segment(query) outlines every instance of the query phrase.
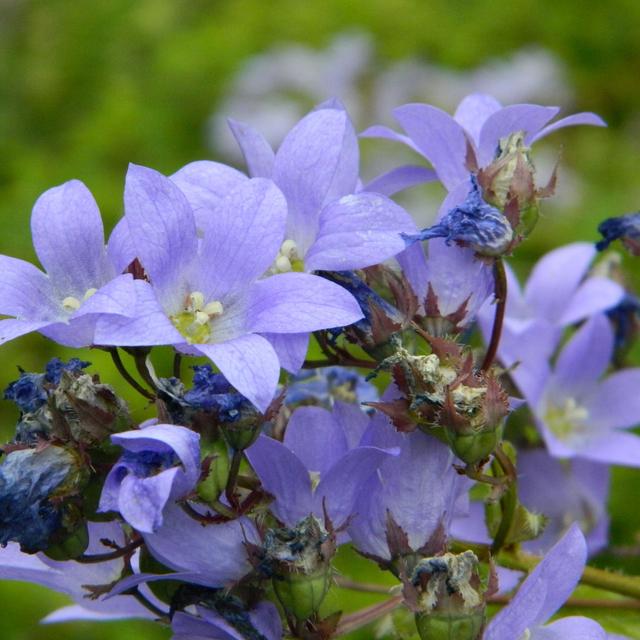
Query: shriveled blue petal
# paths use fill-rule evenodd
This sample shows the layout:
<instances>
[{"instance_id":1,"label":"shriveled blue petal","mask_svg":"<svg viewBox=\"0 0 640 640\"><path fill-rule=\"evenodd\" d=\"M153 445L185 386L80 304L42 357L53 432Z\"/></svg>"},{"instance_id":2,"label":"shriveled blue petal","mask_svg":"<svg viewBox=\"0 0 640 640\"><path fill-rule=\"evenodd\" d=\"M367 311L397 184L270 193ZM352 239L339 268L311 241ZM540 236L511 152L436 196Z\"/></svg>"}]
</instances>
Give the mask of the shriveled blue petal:
<instances>
[{"instance_id":1,"label":"shriveled blue petal","mask_svg":"<svg viewBox=\"0 0 640 640\"><path fill-rule=\"evenodd\" d=\"M270 343L260 335L254 334L247 334L221 343L196 345L198 350L213 361L230 383L259 409L264 412L271 402L275 394L279 376L280 367L277 355Z\"/></svg>"},{"instance_id":2,"label":"shriveled blue petal","mask_svg":"<svg viewBox=\"0 0 640 640\"><path fill-rule=\"evenodd\" d=\"M408 104L397 108L393 112L395 117L424 156L430 161L444 186L449 190L453 189L459 183L466 180L469 172L465 165L467 142L463 129L449 114L432 106L424 104Z\"/></svg>"},{"instance_id":3,"label":"shriveled blue petal","mask_svg":"<svg viewBox=\"0 0 640 640\"><path fill-rule=\"evenodd\" d=\"M45 274L29 262L8 256L0 255L0 314L14 316L24 320L46 320L55 321L66 316L60 304L61 300L54 290L50 280Z\"/></svg>"},{"instance_id":4,"label":"shriveled blue petal","mask_svg":"<svg viewBox=\"0 0 640 640\"><path fill-rule=\"evenodd\" d=\"M227 122L232 133L241 149L251 177L258 177L271 178L273 170L275 155L270 145L263 135L249 125L235 120L231 118L227 118Z\"/></svg>"},{"instance_id":5,"label":"shriveled blue petal","mask_svg":"<svg viewBox=\"0 0 640 640\"><path fill-rule=\"evenodd\" d=\"M505 640L519 637L529 628L535 628L545 623L564 603L574 590L582 574L586 560L586 542L578 527L575 523L560 541L552 548L524 582L511 602L492 619L485 632L484 640Z\"/></svg>"},{"instance_id":6,"label":"shriveled blue petal","mask_svg":"<svg viewBox=\"0 0 640 640\"><path fill-rule=\"evenodd\" d=\"M588 125L602 127L607 127L606 122L599 116L590 112L582 112L561 119L545 127L534 135L526 137L525 142L530 145L553 132L564 127L580 125Z\"/></svg>"},{"instance_id":7,"label":"shriveled blue petal","mask_svg":"<svg viewBox=\"0 0 640 640\"><path fill-rule=\"evenodd\" d=\"M130 318L112 315L104 315L97 319L95 330L94 343L100 345L135 346L148 346L168 344L180 344L186 341L173 325L160 305L151 286L144 280L134 280L136 299L135 309Z\"/></svg>"},{"instance_id":8,"label":"shriveled blue petal","mask_svg":"<svg viewBox=\"0 0 640 640\"><path fill-rule=\"evenodd\" d=\"M588 397L593 390L596 382L605 371L609 364L613 354L614 338L613 329L607 317L601 313L592 317L575 333L559 355L555 368L554 383L569 395Z\"/></svg>"},{"instance_id":9,"label":"shriveled blue petal","mask_svg":"<svg viewBox=\"0 0 640 640\"><path fill-rule=\"evenodd\" d=\"M293 374L297 374L300 370L304 362L308 349L310 333L283 334L273 333L267 333L262 334L271 344L276 352L282 368Z\"/></svg>"},{"instance_id":10,"label":"shriveled blue petal","mask_svg":"<svg viewBox=\"0 0 640 640\"><path fill-rule=\"evenodd\" d=\"M236 189L246 182L247 178L244 174L229 166L214 161L196 161L186 165L170 176L171 181L175 183L185 195L193 211L198 229L202 229L217 208L220 202L227 194Z\"/></svg>"},{"instance_id":11,"label":"shriveled blue petal","mask_svg":"<svg viewBox=\"0 0 640 640\"><path fill-rule=\"evenodd\" d=\"M294 526L302 519L311 513L313 508L311 482L308 470L300 460L288 447L272 438L261 435L252 446L246 450L247 457L265 489L276 498L275 502L271 505L271 509L275 515L287 525Z\"/></svg>"},{"instance_id":12,"label":"shriveled blue petal","mask_svg":"<svg viewBox=\"0 0 640 640\"><path fill-rule=\"evenodd\" d=\"M348 448L345 435L341 425L337 421L332 413L322 407L304 406L296 409L293 413L288 423L283 442L303 463L308 470L318 472L322 475L327 470L346 454Z\"/></svg>"},{"instance_id":13,"label":"shriveled blue petal","mask_svg":"<svg viewBox=\"0 0 640 640\"><path fill-rule=\"evenodd\" d=\"M406 189L422 184L434 181L438 179L437 174L432 170L421 166L413 165L406 165L394 169L379 176L369 182L363 189L363 191L370 192L375 192L387 196L391 196Z\"/></svg>"},{"instance_id":14,"label":"shriveled blue petal","mask_svg":"<svg viewBox=\"0 0 640 640\"><path fill-rule=\"evenodd\" d=\"M531 635L531 640L606 640L610 637L602 627L594 620L581 616L571 616L563 618L543 627L538 628L533 631Z\"/></svg>"},{"instance_id":15,"label":"shriveled blue petal","mask_svg":"<svg viewBox=\"0 0 640 640\"><path fill-rule=\"evenodd\" d=\"M246 181L221 200L215 212L206 221L197 272L193 275L195 287L204 294L206 300L215 299L224 301L226 296L237 297L248 284L265 273L275 259L284 238L287 209L287 205L283 195L272 181L261 178Z\"/></svg>"},{"instance_id":16,"label":"shriveled blue petal","mask_svg":"<svg viewBox=\"0 0 640 640\"><path fill-rule=\"evenodd\" d=\"M325 509L334 524L338 527L346 523L349 518L356 515L356 500L359 494L364 488L367 481L376 471L383 462L391 456L397 455L398 450L393 451L380 449L375 447L361 446L350 451L328 469L321 477L320 481L314 493L314 513L320 517Z\"/></svg>"},{"instance_id":17,"label":"shriveled blue petal","mask_svg":"<svg viewBox=\"0 0 640 640\"><path fill-rule=\"evenodd\" d=\"M302 273L285 273L269 277L256 283L251 287L249 307L247 314L247 329L258 332L295 333L349 325L361 319L363 315L355 298L340 286L321 277Z\"/></svg>"},{"instance_id":18,"label":"shriveled blue petal","mask_svg":"<svg viewBox=\"0 0 640 640\"><path fill-rule=\"evenodd\" d=\"M399 234L416 232L416 228L412 218L405 210L383 195L367 192L345 196L328 204L320 213L318 234L315 241L306 253L305 265L308 270L346 270L368 267L395 255L404 249L405 244Z\"/></svg>"},{"instance_id":19,"label":"shriveled blue petal","mask_svg":"<svg viewBox=\"0 0 640 640\"><path fill-rule=\"evenodd\" d=\"M125 186L125 214L127 218L131 241L136 250L136 254L164 304L173 298L187 267L196 254L198 240L193 212L185 196L170 179L151 169L131 164L128 171Z\"/></svg>"},{"instance_id":20,"label":"shriveled blue petal","mask_svg":"<svg viewBox=\"0 0 640 640\"><path fill-rule=\"evenodd\" d=\"M288 236L293 239L304 253L314 239L318 215L325 203L355 191L358 178L359 153L356 135L350 120L344 110L322 109L306 115L288 134L277 151L273 171L273 178L285 195L289 206Z\"/></svg>"},{"instance_id":21,"label":"shriveled blue petal","mask_svg":"<svg viewBox=\"0 0 640 640\"><path fill-rule=\"evenodd\" d=\"M598 231L604 238L596 244L597 250L601 251L607 248L613 242L618 239L625 241L636 243L640 237L640 211L622 216L609 218L600 223L598 227Z\"/></svg>"},{"instance_id":22,"label":"shriveled blue petal","mask_svg":"<svg viewBox=\"0 0 640 640\"><path fill-rule=\"evenodd\" d=\"M454 117L455 121L461 125L469 135L477 150L480 142L480 132L484 124L490 116L500 110L502 106L498 100L490 95L482 93L473 93L465 97L459 104L455 112Z\"/></svg>"},{"instance_id":23,"label":"shriveled blue petal","mask_svg":"<svg viewBox=\"0 0 640 640\"><path fill-rule=\"evenodd\" d=\"M548 253L537 262L527 282L524 293L526 302L535 310L536 315L552 322L556 322L561 318L580 283L586 274L590 264L595 255L595 249L592 244L578 242L561 247Z\"/></svg>"},{"instance_id":24,"label":"shriveled blue petal","mask_svg":"<svg viewBox=\"0 0 640 640\"><path fill-rule=\"evenodd\" d=\"M493 160L501 138L521 130L530 135L534 135L560 111L559 107L547 107L530 104L517 104L505 107L489 116L483 125L480 132L478 150L478 161L480 166L486 166Z\"/></svg>"},{"instance_id":25,"label":"shriveled blue petal","mask_svg":"<svg viewBox=\"0 0 640 640\"><path fill-rule=\"evenodd\" d=\"M40 261L50 277L54 287L63 298L70 295L82 296L89 289L103 284L105 280L114 275L106 257L103 225L98 207L92 195L83 183L77 180L72 180L43 193L35 203L32 214L31 227L34 246Z\"/></svg>"},{"instance_id":26,"label":"shriveled blue petal","mask_svg":"<svg viewBox=\"0 0 640 640\"><path fill-rule=\"evenodd\" d=\"M245 518L236 519L225 523L205 526L190 517L176 503L165 508L163 525L157 532L144 535L145 542L149 550L160 562L177 571L186 571L200 574L209 586L218 587L237 581L251 570L244 542L258 543L258 535L252 522Z\"/></svg>"}]
</instances>

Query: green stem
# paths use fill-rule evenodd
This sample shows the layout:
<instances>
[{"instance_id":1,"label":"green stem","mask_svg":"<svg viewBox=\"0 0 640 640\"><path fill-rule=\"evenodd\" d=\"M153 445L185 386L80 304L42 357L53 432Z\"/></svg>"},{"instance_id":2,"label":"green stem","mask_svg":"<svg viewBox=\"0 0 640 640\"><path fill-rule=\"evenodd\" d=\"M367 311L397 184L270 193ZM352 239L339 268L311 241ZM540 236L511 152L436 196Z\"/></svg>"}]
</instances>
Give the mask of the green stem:
<instances>
[{"instance_id":1,"label":"green stem","mask_svg":"<svg viewBox=\"0 0 640 640\"><path fill-rule=\"evenodd\" d=\"M148 352L144 351L139 351L134 354L134 359L138 373L152 389L156 390L156 383L149 371L147 363L147 358Z\"/></svg>"},{"instance_id":2,"label":"green stem","mask_svg":"<svg viewBox=\"0 0 640 640\"><path fill-rule=\"evenodd\" d=\"M640 600L640 576L630 576L586 566L580 581L584 584L615 593ZM543 558L539 556L525 553L520 551L512 551L502 550L493 558L497 564L506 568L528 572L535 568ZM460 553L466 550L474 551L478 557L484 560L489 560L491 547L487 545L460 541L451 541L450 550L455 553Z\"/></svg>"},{"instance_id":3,"label":"green stem","mask_svg":"<svg viewBox=\"0 0 640 640\"><path fill-rule=\"evenodd\" d=\"M75 561L82 564L95 564L109 561L124 557L130 554L143 544L144 540L140 538L132 542L111 552L99 554L83 555L72 559Z\"/></svg>"},{"instance_id":4,"label":"green stem","mask_svg":"<svg viewBox=\"0 0 640 640\"><path fill-rule=\"evenodd\" d=\"M510 483L500 500L501 512L501 521L491 547L491 551L493 555L497 554L506 543L512 525L518 502L516 473L511 461L501 447L501 443L499 443L494 453L494 460L504 476L510 478Z\"/></svg>"},{"instance_id":5,"label":"green stem","mask_svg":"<svg viewBox=\"0 0 640 640\"><path fill-rule=\"evenodd\" d=\"M115 347L106 349L110 354L115 367L126 382L139 393L146 398L150 400L154 400L155 396L136 381L126 369L123 363L117 348Z\"/></svg>"},{"instance_id":6,"label":"green stem","mask_svg":"<svg viewBox=\"0 0 640 640\"><path fill-rule=\"evenodd\" d=\"M401 606L403 602L403 596L396 596L388 600L371 606L344 617L338 626L334 637L343 636L361 628L390 613Z\"/></svg>"},{"instance_id":7,"label":"green stem","mask_svg":"<svg viewBox=\"0 0 640 640\"><path fill-rule=\"evenodd\" d=\"M231 461L228 478L225 490L226 497L230 504L236 505L237 501L235 495L235 490L240 467L243 457L243 451L234 450Z\"/></svg>"},{"instance_id":8,"label":"green stem","mask_svg":"<svg viewBox=\"0 0 640 640\"><path fill-rule=\"evenodd\" d=\"M494 290L496 301L496 309L490 342L481 367L481 371L488 371L494 361L497 351L501 336L506 306L507 294L507 285L506 274L502 258L497 257L494 262Z\"/></svg>"},{"instance_id":9,"label":"green stem","mask_svg":"<svg viewBox=\"0 0 640 640\"><path fill-rule=\"evenodd\" d=\"M176 378L181 379L181 372L182 354L176 352L174 356L173 365L172 375Z\"/></svg>"}]
</instances>

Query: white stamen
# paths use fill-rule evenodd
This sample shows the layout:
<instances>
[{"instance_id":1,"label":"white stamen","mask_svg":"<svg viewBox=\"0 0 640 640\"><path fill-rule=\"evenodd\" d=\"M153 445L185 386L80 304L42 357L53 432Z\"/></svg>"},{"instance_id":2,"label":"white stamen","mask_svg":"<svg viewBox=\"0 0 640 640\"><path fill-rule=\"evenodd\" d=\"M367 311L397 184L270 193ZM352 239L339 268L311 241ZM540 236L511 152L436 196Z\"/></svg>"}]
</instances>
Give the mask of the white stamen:
<instances>
[{"instance_id":1,"label":"white stamen","mask_svg":"<svg viewBox=\"0 0 640 640\"><path fill-rule=\"evenodd\" d=\"M97 289L95 288L89 288L85 293L83 299L85 301L95 294L97 291Z\"/></svg>"},{"instance_id":2,"label":"white stamen","mask_svg":"<svg viewBox=\"0 0 640 640\"><path fill-rule=\"evenodd\" d=\"M297 255L297 246L296 242L290 239L286 239L282 244L280 250L280 254L290 259Z\"/></svg>"},{"instance_id":3,"label":"white stamen","mask_svg":"<svg viewBox=\"0 0 640 640\"><path fill-rule=\"evenodd\" d=\"M195 314L195 322L200 325L202 325L206 324L209 320L210 319L208 314L202 311L196 311Z\"/></svg>"},{"instance_id":4,"label":"white stamen","mask_svg":"<svg viewBox=\"0 0 640 640\"><path fill-rule=\"evenodd\" d=\"M283 255L279 255L275 262L276 271L281 272L289 272L293 269L290 261L288 257Z\"/></svg>"},{"instance_id":5,"label":"white stamen","mask_svg":"<svg viewBox=\"0 0 640 640\"><path fill-rule=\"evenodd\" d=\"M188 297L189 301L189 305L193 311L201 310L204 305L204 297L203 293L198 291L193 291L195 292L190 293Z\"/></svg>"},{"instance_id":6,"label":"white stamen","mask_svg":"<svg viewBox=\"0 0 640 640\"><path fill-rule=\"evenodd\" d=\"M67 296L69 297L64 298L62 302L62 306L65 311L72 312L80 308L81 304L80 300L72 296Z\"/></svg>"},{"instance_id":7,"label":"white stamen","mask_svg":"<svg viewBox=\"0 0 640 640\"><path fill-rule=\"evenodd\" d=\"M222 314L224 310L222 303L219 301L213 301L204 306L203 310L209 317L214 316L218 316Z\"/></svg>"}]
</instances>

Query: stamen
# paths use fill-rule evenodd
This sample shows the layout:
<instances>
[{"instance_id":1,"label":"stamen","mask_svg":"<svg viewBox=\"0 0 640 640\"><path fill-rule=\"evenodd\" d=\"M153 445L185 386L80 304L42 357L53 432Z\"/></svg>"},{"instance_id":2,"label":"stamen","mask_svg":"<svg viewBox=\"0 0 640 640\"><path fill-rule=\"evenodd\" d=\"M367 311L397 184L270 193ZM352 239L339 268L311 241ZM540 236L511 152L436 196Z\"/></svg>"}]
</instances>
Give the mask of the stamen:
<instances>
[{"instance_id":1,"label":"stamen","mask_svg":"<svg viewBox=\"0 0 640 640\"><path fill-rule=\"evenodd\" d=\"M83 299L85 301L95 294L97 291L97 289L95 288L89 288L85 293Z\"/></svg>"},{"instance_id":2,"label":"stamen","mask_svg":"<svg viewBox=\"0 0 640 640\"><path fill-rule=\"evenodd\" d=\"M293 269L290 261L288 257L283 255L279 255L275 262L275 267L278 272L289 272Z\"/></svg>"},{"instance_id":3,"label":"stamen","mask_svg":"<svg viewBox=\"0 0 640 640\"><path fill-rule=\"evenodd\" d=\"M67 296L69 297L64 298L62 302L62 306L64 310L68 312L72 312L80 308L81 304L80 300L72 296Z\"/></svg>"}]
</instances>

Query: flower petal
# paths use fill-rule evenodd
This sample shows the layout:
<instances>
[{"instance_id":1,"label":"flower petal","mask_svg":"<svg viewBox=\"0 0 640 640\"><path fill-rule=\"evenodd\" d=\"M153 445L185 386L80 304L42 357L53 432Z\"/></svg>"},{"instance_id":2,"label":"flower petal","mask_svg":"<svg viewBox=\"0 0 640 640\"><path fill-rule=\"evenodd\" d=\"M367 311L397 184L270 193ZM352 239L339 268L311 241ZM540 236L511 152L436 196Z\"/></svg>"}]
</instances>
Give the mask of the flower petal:
<instances>
[{"instance_id":1,"label":"flower petal","mask_svg":"<svg viewBox=\"0 0 640 640\"><path fill-rule=\"evenodd\" d=\"M477 149L480 142L480 132L484 124L491 115L500 110L502 106L498 100L490 95L482 93L473 93L465 97L459 104L454 115L455 121L459 123L470 136Z\"/></svg>"},{"instance_id":2,"label":"flower petal","mask_svg":"<svg viewBox=\"0 0 640 640\"><path fill-rule=\"evenodd\" d=\"M616 283L605 278L595 277L588 277L577 289L569 301L558 322L563 326L573 324L599 312L607 310L614 307L621 301L625 294L623 287Z\"/></svg>"},{"instance_id":3,"label":"flower petal","mask_svg":"<svg viewBox=\"0 0 640 640\"><path fill-rule=\"evenodd\" d=\"M43 320L48 319L53 322L66 316L61 307L61 300L54 290L50 280L43 272L29 262L8 256L0 255L0 314L14 316L28 320Z\"/></svg>"},{"instance_id":4,"label":"flower petal","mask_svg":"<svg viewBox=\"0 0 640 640\"><path fill-rule=\"evenodd\" d=\"M531 636L531 640L605 640L609 637L601 625L592 619L581 616L570 616L558 620L548 625L534 630Z\"/></svg>"},{"instance_id":5,"label":"flower petal","mask_svg":"<svg viewBox=\"0 0 640 640\"><path fill-rule=\"evenodd\" d=\"M310 333L285 334L267 333L261 334L270 342L276 352L282 368L293 374L297 374L300 370L304 362L308 349Z\"/></svg>"},{"instance_id":6,"label":"flower petal","mask_svg":"<svg viewBox=\"0 0 640 640\"><path fill-rule=\"evenodd\" d=\"M201 345L196 345L197 349L212 360L231 384L243 395L249 399L259 410L265 411L271 402L276 392L280 369L278 358L271 344L262 336L255 334L247 334L222 343Z\"/></svg>"},{"instance_id":7,"label":"flower petal","mask_svg":"<svg viewBox=\"0 0 640 640\"><path fill-rule=\"evenodd\" d=\"M598 385L597 389L589 400L586 407L589 413L590 421L608 428L629 428L637 426L640 422L640 368L634 368L615 372Z\"/></svg>"},{"instance_id":8,"label":"flower petal","mask_svg":"<svg viewBox=\"0 0 640 640\"><path fill-rule=\"evenodd\" d=\"M438 180L437 174L431 169L415 165L406 165L394 169L379 176L368 183L362 190L368 192L375 192L389 197L403 190L422 184Z\"/></svg>"},{"instance_id":9,"label":"flower petal","mask_svg":"<svg viewBox=\"0 0 640 640\"><path fill-rule=\"evenodd\" d=\"M120 219L113 229L107 245L107 252L110 260L115 269L116 273L122 273L134 260L137 256L136 248L132 241L127 219L126 216Z\"/></svg>"},{"instance_id":10,"label":"flower petal","mask_svg":"<svg viewBox=\"0 0 640 640\"><path fill-rule=\"evenodd\" d=\"M203 292L206 300L223 300L226 295L237 296L238 292L251 282L264 274L274 261L284 238L287 206L283 195L272 181L261 178L256 178L245 182L221 200L214 215L209 216L203 228L204 232L197 272L194 276L194 281L199 290Z\"/></svg>"},{"instance_id":11,"label":"flower petal","mask_svg":"<svg viewBox=\"0 0 640 640\"><path fill-rule=\"evenodd\" d=\"M399 133L388 127L381 125L374 125L359 134L359 137L364 138L380 138L400 142L408 146L415 151L419 153L423 153L420 150L410 137Z\"/></svg>"},{"instance_id":12,"label":"flower petal","mask_svg":"<svg viewBox=\"0 0 640 640\"><path fill-rule=\"evenodd\" d=\"M575 453L575 454L588 459L606 464L626 466L635 468L640 467L640 437L630 433L614 430L606 431L601 437L594 438L589 442L584 442L585 446Z\"/></svg>"},{"instance_id":13,"label":"flower petal","mask_svg":"<svg viewBox=\"0 0 640 640\"><path fill-rule=\"evenodd\" d=\"M258 476L265 490L276 498L271 508L274 514L287 525L294 526L302 519L311 513L313 509L311 483L308 471L298 457L286 445L264 435L260 435L254 444L246 450L248 460Z\"/></svg>"},{"instance_id":14,"label":"flower petal","mask_svg":"<svg viewBox=\"0 0 640 640\"><path fill-rule=\"evenodd\" d=\"M123 274L110 281L90 296L87 300L83 301L79 309L73 313L72 318L73 319L92 314L113 314L121 316L130 317L135 313L137 297L135 283L133 277L129 274Z\"/></svg>"},{"instance_id":15,"label":"flower petal","mask_svg":"<svg viewBox=\"0 0 640 640\"><path fill-rule=\"evenodd\" d=\"M98 207L92 195L83 183L77 180L72 180L57 187L50 189L38 198L34 206L31 221L31 227L34 245L38 258L50 277L53 284L63 297L71 295L83 295L88 289L101 286L113 274L106 258L103 224Z\"/></svg>"},{"instance_id":16,"label":"flower petal","mask_svg":"<svg viewBox=\"0 0 640 640\"><path fill-rule=\"evenodd\" d=\"M21 336L51 325L51 322L47 321L36 321L32 322L13 319L4 319L0 321L0 345Z\"/></svg>"},{"instance_id":17,"label":"flower petal","mask_svg":"<svg viewBox=\"0 0 640 640\"><path fill-rule=\"evenodd\" d=\"M440 180L449 191L461 182L467 179L469 172L465 166L467 147L467 141L462 128L449 114L432 106L424 104L409 104L396 108L393 113L395 117L416 145L421 153L431 162Z\"/></svg>"},{"instance_id":18,"label":"flower petal","mask_svg":"<svg viewBox=\"0 0 640 640\"><path fill-rule=\"evenodd\" d=\"M127 174L125 188L125 213L128 223L131 241L142 264L163 301L174 291L186 267L196 255L197 247L196 227L193 213L185 196L173 182L161 174L149 168L131 164Z\"/></svg>"},{"instance_id":19,"label":"flower petal","mask_svg":"<svg viewBox=\"0 0 640 640\"><path fill-rule=\"evenodd\" d=\"M538 140L561 128L578 125L589 125L603 127L607 126L605 121L599 116L590 112L582 112L561 119L545 127L532 136L528 136L526 140L527 145L531 145Z\"/></svg>"},{"instance_id":20,"label":"flower petal","mask_svg":"<svg viewBox=\"0 0 640 640\"><path fill-rule=\"evenodd\" d=\"M309 249L305 257L306 270L346 270L362 268L376 264L401 252L406 246L401 233L416 233L416 227L410 215L402 208L384 196L368 192L345 196L325 206L320 214L318 234L315 241Z\"/></svg>"},{"instance_id":21,"label":"flower petal","mask_svg":"<svg viewBox=\"0 0 640 640\"><path fill-rule=\"evenodd\" d=\"M302 273L286 273L269 277L254 284L249 294L250 301L247 316L247 326L253 332L296 333L349 325L361 319L363 314L355 298L342 287L321 277Z\"/></svg>"},{"instance_id":22,"label":"flower petal","mask_svg":"<svg viewBox=\"0 0 640 640\"><path fill-rule=\"evenodd\" d=\"M494 158L500 139L512 133L523 131L527 134L534 135L560 111L559 107L547 107L530 104L518 104L505 107L489 116L483 125L480 132L478 150L478 162L481 167L488 165Z\"/></svg>"},{"instance_id":23,"label":"flower petal","mask_svg":"<svg viewBox=\"0 0 640 640\"><path fill-rule=\"evenodd\" d=\"M258 177L271 178L273 170L275 155L272 148L263 135L249 125L235 120L231 118L227 118L227 122L232 133L241 149L251 177Z\"/></svg>"}]
</instances>

